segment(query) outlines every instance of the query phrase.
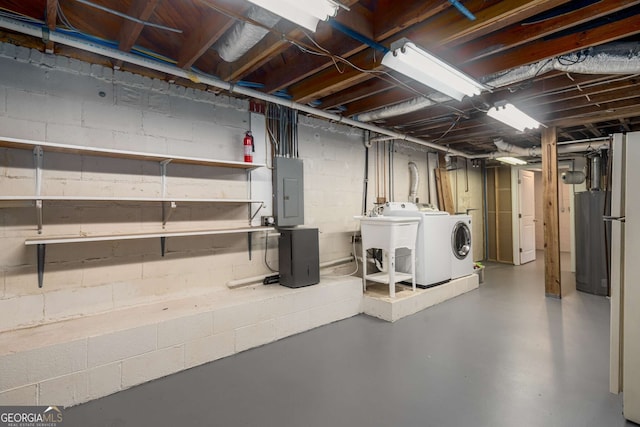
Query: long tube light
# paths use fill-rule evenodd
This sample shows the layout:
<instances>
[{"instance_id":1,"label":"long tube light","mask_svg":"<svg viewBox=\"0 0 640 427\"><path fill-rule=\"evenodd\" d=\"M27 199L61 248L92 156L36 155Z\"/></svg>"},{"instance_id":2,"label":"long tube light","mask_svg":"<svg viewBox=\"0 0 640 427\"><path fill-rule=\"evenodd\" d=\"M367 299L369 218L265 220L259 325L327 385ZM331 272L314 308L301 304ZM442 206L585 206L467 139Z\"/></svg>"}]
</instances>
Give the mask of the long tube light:
<instances>
[{"instance_id":1,"label":"long tube light","mask_svg":"<svg viewBox=\"0 0 640 427\"><path fill-rule=\"evenodd\" d=\"M406 39L401 41L401 47L394 47L383 57L382 64L461 102L465 95L471 97L479 94L484 90L489 90L485 86L419 47Z\"/></svg>"},{"instance_id":2,"label":"long tube light","mask_svg":"<svg viewBox=\"0 0 640 427\"><path fill-rule=\"evenodd\" d=\"M340 5L331 0L248 0L251 2L309 30L315 32L319 21L326 21L331 17L336 15Z\"/></svg>"},{"instance_id":3,"label":"long tube light","mask_svg":"<svg viewBox=\"0 0 640 427\"><path fill-rule=\"evenodd\" d=\"M497 104L488 110L487 115L504 123L522 132L526 129L535 129L541 126L541 123L537 121L525 113L520 110L512 104L508 103L503 103L499 105Z\"/></svg>"},{"instance_id":4,"label":"long tube light","mask_svg":"<svg viewBox=\"0 0 640 427\"><path fill-rule=\"evenodd\" d=\"M500 162L512 165L526 165L527 163L526 161L518 158L506 156L504 157L496 157L496 160Z\"/></svg>"}]
</instances>

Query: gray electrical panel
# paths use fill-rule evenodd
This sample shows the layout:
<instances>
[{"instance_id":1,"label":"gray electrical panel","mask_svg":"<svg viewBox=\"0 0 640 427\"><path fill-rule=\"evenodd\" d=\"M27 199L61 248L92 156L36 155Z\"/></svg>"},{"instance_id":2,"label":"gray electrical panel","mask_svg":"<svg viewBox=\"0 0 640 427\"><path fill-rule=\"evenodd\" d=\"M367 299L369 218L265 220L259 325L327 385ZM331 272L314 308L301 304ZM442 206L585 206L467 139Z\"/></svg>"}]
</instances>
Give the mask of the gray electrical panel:
<instances>
[{"instance_id":1,"label":"gray electrical panel","mask_svg":"<svg viewBox=\"0 0 640 427\"><path fill-rule=\"evenodd\" d=\"M304 224L303 165L302 160L296 158L276 157L274 159L273 185L274 193L274 215L276 225L280 227L285 226L292 226Z\"/></svg>"},{"instance_id":2,"label":"gray electrical panel","mask_svg":"<svg viewBox=\"0 0 640 427\"><path fill-rule=\"evenodd\" d=\"M312 285L319 283L319 253L318 228L281 228L279 240L279 281L281 285L288 287L295 288Z\"/></svg>"}]
</instances>

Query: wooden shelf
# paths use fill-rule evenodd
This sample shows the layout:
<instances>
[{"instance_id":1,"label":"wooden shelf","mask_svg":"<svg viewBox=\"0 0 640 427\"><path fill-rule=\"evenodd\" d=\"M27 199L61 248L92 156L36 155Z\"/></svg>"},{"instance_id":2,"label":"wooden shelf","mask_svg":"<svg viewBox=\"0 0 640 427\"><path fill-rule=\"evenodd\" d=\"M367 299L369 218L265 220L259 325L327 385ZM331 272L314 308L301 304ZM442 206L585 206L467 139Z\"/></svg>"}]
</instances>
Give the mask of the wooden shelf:
<instances>
[{"instance_id":1,"label":"wooden shelf","mask_svg":"<svg viewBox=\"0 0 640 427\"><path fill-rule=\"evenodd\" d=\"M2 137L0 140L0 147L22 149L32 149L36 147L40 147L44 150L58 152L122 158L143 160L160 162L165 161L169 161L175 163L245 169L249 170L266 166L265 164L261 164L232 161L183 156L175 156L167 154L155 153L151 153L84 146L22 139Z\"/></svg>"},{"instance_id":2,"label":"wooden shelf","mask_svg":"<svg viewBox=\"0 0 640 427\"><path fill-rule=\"evenodd\" d=\"M5 201L50 201L77 201L100 202L172 202L195 203L264 203L260 200L244 199L208 198L191 198L151 197L113 197L91 196L0 196L0 202Z\"/></svg>"},{"instance_id":3,"label":"wooden shelf","mask_svg":"<svg viewBox=\"0 0 640 427\"><path fill-rule=\"evenodd\" d=\"M274 227L243 227L245 228L221 229L199 230L154 231L137 233L119 234L89 235L57 236L30 238L25 240L25 245L36 245L89 242L128 240L159 238L196 236L230 234L246 233L274 231Z\"/></svg>"},{"instance_id":4,"label":"wooden shelf","mask_svg":"<svg viewBox=\"0 0 640 427\"><path fill-rule=\"evenodd\" d=\"M250 237L253 232L266 232L276 230L272 227L243 227L245 228L202 230L153 231L147 232L124 234L73 236L67 236L30 238L25 240L25 246L37 246L37 262L38 286L42 289L44 277L45 254L46 246L50 244L83 243L88 242L113 241L160 238L161 255L165 256L165 242L167 237L181 237L230 234L248 233Z\"/></svg>"},{"instance_id":5,"label":"wooden shelf","mask_svg":"<svg viewBox=\"0 0 640 427\"><path fill-rule=\"evenodd\" d=\"M4 137L0 137L0 148L32 150L34 155L35 195L11 196L0 196L0 203L23 202L34 202L36 210L38 233L43 231L43 205L45 201L86 202L113 202L162 203L162 226L164 227L179 203L194 203L261 204L251 217L251 206L249 210L251 220L264 205L264 201L248 199L167 197L167 168L169 164L182 164L240 169L246 171L267 166L262 164L171 155L75 145ZM80 155L89 155L158 162L160 166L160 197L134 197L41 195L43 163L43 155L44 151L59 152ZM249 257L251 260L251 245L252 233L264 231L273 231L273 227L243 227L243 228L216 229L180 230L168 231L164 230L132 233L60 236L30 238L25 240L25 246L37 246L38 287L43 286L46 245L72 243L129 240L159 238L162 257L165 253L167 237L181 237L247 233Z\"/></svg>"}]
</instances>

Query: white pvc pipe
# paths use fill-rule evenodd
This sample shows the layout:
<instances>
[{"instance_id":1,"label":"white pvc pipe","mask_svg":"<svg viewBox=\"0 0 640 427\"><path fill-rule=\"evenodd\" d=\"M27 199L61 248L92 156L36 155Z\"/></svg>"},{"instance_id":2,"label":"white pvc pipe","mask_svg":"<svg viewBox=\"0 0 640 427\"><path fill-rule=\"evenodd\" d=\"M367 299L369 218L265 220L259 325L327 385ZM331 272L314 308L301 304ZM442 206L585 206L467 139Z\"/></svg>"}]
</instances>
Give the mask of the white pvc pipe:
<instances>
[{"instance_id":1,"label":"white pvc pipe","mask_svg":"<svg viewBox=\"0 0 640 427\"><path fill-rule=\"evenodd\" d=\"M227 287L231 289L239 288L253 284L262 282L264 278L272 275L277 274L277 272L272 272L272 273L249 277L247 278L232 280L227 283ZM321 269L338 265L343 264L354 261L354 256L347 257L341 258L338 259L324 262L319 265Z\"/></svg>"},{"instance_id":2,"label":"white pvc pipe","mask_svg":"<svg viewBox=\"0 0 640 427\"><path fill-rule=\"evenodd\" d=\"M203 74L184 70L175 66L162 63L107 47L71 36L53 31L49 32L29 24L3 17L0 17L0 27L9 30L39 38L48 37L50 41L136 65L171 75L186 78L197 83L201 83L237 94L243 95L300 111L335 122L389 136L394 139L406 141L431 148L435 150L447 152L452 155L468 158L473 157L467 153L452 149L404 134L347 118L298 103L267 94L251 89L237 86Z\"/></svg>"},{"instance_id":3,"label":"white pvc pipe","mask_svg":"<svg viewBox=\"0 0 640 427\"><path fill-rule=\"evenodd\" d=\"M408 162L408 166L410 174L410 186L409 201L416 204L419 184L419 173L417 165L413 162Z\"/></svg>"}]
</instances>

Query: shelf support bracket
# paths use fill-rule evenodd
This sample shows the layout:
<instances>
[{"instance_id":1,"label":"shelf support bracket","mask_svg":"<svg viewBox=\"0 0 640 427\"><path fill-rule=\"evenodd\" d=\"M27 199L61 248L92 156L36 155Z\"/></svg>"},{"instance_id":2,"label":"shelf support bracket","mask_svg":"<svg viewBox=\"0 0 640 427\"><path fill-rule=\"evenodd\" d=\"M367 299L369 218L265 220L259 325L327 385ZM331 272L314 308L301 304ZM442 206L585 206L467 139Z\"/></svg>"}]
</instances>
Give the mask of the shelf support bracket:
<instances>
[{"instance_id":1,"label":"shelf support bracket","mask_svg":"<svg viewBox=\"0 0 640 427\"><path fill-rule=\"evenodd\" d=\"M160 162L161 176L161 196L162 198L166 197L167 179L167 165L173 160L171 159L167 159Z\"/></svg>"},{"instance_id":2,"label":"shelf support bracket","mask_svg":"<svg viewBox=\"0 0 640 427\"><path fill-rule=\"evenodd\" d=\"M249 261L253 260L252 259L252 233L250 232L247 233L248 243L248 253Z\"/></svg>"},{"instance_id":3,"label":"shelf support bracket","mask_svg":"<svg viewBox=\"0 0 640 427\"><path fill-rule=\"evenodd\" d=\"M166 237L160 237L161 249L161 256L164 257L166 252Z\"/></svg>"},{"instance_id":4,"label":"shelf support bracket","mask_svg":"<svg viewBox=\"0 0 640 427\"><path fill-rule=\"evenodd\" d=\"M264 201L259 201L261 202L251 202L254 203L260 203L260 204L257 209L255 213L250 217L250 224L248 225L251 225L251 223L253 220L261 210L264 206Z\"/></svg>"},{"instance_id":5,"label":"shelf support bracket","mask_svg":"<svg viewBox=\"0 0 640 427\"><path fill-rule=\"evenodd\" d=\"M177 207L177 206L176 202L172 201L170 202L163 202L162 205L162 225L164 229L166 225L166 224L169 220Z\"/></svg>"},{"instance_id":6,"label":"shelf support bracket","mask_svg":"<svg viewBox=\"0 0 640 427\"><path fill-rule=\"evenodd\" d=\"M42 179L43 157L43 150L41 146L35 146L33 152L34 157L35 173L35 193L36 197L41 196L42 186ZM35 203L37 219L37 228L38 234L42 234L43 222L43 204L42 200L36 200Z\"/></svg>"},{"instance_id":7,"label":"shelf support bracket","mask_svg":"<svg viewBox=\"0 0 640 427\"><path fill-rule=\"evenodd\" d=\"M38 283L38 287L41 288L43 287L44 269L45 258L45 254L46 244L37 244L37 265Z\"/></svg>"}]
</instances>

